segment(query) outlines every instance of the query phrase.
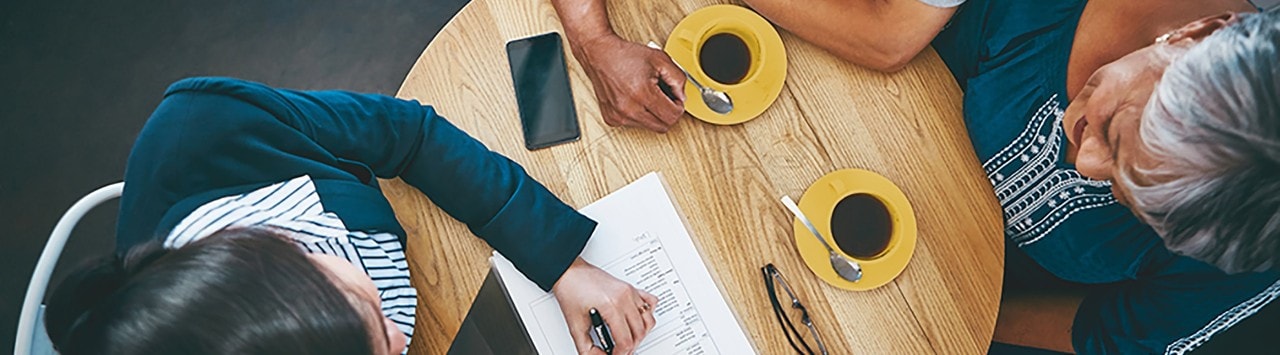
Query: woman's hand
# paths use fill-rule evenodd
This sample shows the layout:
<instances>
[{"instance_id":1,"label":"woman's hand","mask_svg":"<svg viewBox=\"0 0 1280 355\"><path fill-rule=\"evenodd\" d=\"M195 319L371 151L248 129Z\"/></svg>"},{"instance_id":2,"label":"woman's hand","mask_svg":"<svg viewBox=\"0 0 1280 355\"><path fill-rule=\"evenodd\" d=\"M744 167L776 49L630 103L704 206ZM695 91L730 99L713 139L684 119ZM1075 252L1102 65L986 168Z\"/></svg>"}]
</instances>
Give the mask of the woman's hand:
<instances>
[{"instance_id":1,"label":"woman's hand","mask_svg":"<svg viewBox=\"0 0 1280 355\"><path fill-rule=\"evenodd\" d=\"M589 316L590 309L595 307L609 327L615 344L613 354L624 355L632 353L637 345L655 325L653 311L657 305L658 298L614 277L606 272L578 258L564 273L553 287L553 291L560 305L579 354L606 354L600 349L595 347L589 335L592 326Z\"/></svg>"}]
</instances>

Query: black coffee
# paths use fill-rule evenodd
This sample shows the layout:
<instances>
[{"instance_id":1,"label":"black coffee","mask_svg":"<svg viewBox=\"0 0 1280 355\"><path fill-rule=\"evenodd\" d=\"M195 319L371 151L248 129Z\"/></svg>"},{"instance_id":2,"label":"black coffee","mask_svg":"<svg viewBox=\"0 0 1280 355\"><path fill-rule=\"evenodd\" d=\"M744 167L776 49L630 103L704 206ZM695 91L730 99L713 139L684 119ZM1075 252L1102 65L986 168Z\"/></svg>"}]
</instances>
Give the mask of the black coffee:
<instances>
[{"instance_id":1,"label":"black coffee","mask_svg":"<svg viewBox=\"0 0 1280 355\"><path fill-rule=\"evenodd\" d=\"M720 33L712 36L705 41L699 52L699 62L702 69L711 79L724 84L735 84L741 82L747 74L751 64L751 53L743 39L730 33Z\"/></svg>"},{"instance_id":2,"label":"black coffee","mask_svg":"<svg viewBox=\"0 0 1280 355\"><path fill-rule=\"evenodd\" d=\"M831 219L831 230L837 246L848 255L858 258L872 258L878 256L888 247L893 227L891 217L885 205L877 198L871 195L859 193L848 196L839 201L833 211Z\"/></svg>"}]
</instances>

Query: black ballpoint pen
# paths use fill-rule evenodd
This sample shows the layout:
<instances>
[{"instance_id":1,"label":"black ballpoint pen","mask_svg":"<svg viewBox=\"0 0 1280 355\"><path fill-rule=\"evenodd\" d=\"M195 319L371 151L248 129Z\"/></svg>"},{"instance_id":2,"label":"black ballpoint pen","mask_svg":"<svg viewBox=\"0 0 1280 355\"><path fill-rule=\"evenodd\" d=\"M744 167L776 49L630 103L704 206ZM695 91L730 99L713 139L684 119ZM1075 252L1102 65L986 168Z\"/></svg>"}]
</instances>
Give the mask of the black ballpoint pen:
<instances>
[{"instance_id":1,"label":"black ballpoint pen","mask_svg":"<svg viewBox=\"0 0 1280 355\"><path fill-rule=\"evenodd\" d=\"M598 311L594 308L589 309L589 315L592 323L591 336L594 344L601 349L607 354L611 354L614 346L613 340L607 325L604 322Z\"/></svg>"}]
</instances>

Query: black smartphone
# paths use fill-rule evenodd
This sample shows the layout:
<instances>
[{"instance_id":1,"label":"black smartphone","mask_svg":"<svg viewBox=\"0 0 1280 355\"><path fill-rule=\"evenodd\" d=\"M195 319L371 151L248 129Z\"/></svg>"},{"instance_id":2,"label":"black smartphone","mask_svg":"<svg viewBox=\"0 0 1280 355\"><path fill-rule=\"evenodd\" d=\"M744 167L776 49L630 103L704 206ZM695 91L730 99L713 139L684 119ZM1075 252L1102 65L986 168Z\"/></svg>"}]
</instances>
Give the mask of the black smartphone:
<instances>
[{"instance_id":1,"label":"black smartphone","mask_svg":"<svg viewBox=\"0 0 1280 355\"><path fill-rule=\"evenodd\" d=\"M552 32L529 37L511 40L506 45L526 147L529 151L578 140L580 136L580 132L567 72L561 37L557 32Z\"/></svg>"}]
</instances>

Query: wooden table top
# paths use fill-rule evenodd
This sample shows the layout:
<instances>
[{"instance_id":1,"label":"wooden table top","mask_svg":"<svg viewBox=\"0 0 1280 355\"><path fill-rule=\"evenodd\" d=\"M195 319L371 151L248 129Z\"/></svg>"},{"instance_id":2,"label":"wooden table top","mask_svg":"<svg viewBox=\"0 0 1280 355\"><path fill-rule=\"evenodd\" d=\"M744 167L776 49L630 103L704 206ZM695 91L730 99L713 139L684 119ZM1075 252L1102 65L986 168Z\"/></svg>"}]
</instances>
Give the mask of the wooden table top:
<instances>
[{"instance_id":1,"label":"wooden table top","mask_svg":"<svg viewBox=\"0 0 1280 355\"><path fill-rule=\"evenodd\" d=\"M780 29L788 57L788 79L778 99L761 117L737 126L716 126L685 116L667 135L604 125L590 83L579 63L566 52L582 132L581 141L532 152L525 150L504 46L506 40L563 29L549 0L490 1L472 0L430 43L405 80L397 96L433 105L441 114L491 148L522 164L531 175L572 206L582 207L652 171L662 171L690 227L694 241L756 349L765 355L791 352L773 315L759 269L770 261L780 268L806 305L833 353L985 353L993 334L1002 283L1003 247L1000 209L968 139L961 117L961 92L936 53L929 49L899 73L887 75L850 65ZM799 198L807 186L826 173L845 168L863 168L883 174L901 187L915 209L920 234L914 256L902 275L889 285L865 292L840 290L823 282L806 269L792 241L792 219L776 200L783 193ZM384 191L409 235L408 255L414 284L419 294L416 332L410 354L445 354L487 272L491 248L401 180L384 181ZM623 37L635 42L661 41L682 17L717 0L659 0L655 1L609 1L612 26Z\"/></svg>"}]
</instances>

